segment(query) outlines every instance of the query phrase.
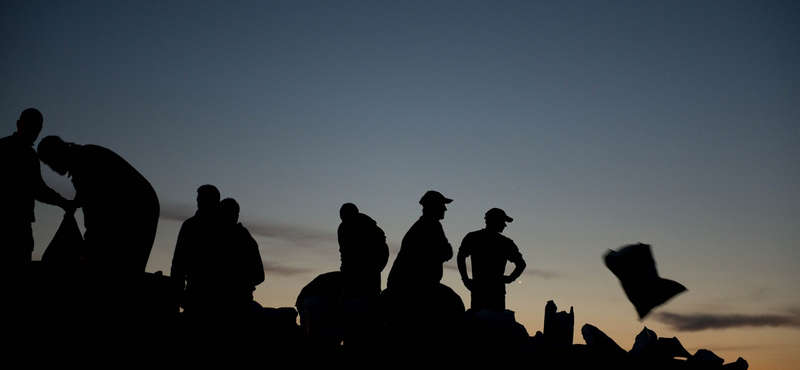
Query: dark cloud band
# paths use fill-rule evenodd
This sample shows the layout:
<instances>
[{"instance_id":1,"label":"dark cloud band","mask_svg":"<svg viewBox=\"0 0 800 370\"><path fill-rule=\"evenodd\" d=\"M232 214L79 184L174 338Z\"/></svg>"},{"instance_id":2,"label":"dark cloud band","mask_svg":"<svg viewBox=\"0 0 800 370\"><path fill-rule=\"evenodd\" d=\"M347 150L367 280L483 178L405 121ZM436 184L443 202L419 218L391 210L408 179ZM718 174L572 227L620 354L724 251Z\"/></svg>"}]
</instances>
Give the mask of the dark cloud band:
<instances>
[{"instance_id":1,"label":"dark cloud band","mask_svg":"<svg viewBox=\"0 0 800 370\"><path fill-rule=\"evenodd\" d=\"M796 314L790 315L770 315L772 314L758 315L728 314L719 315L709 314L694 314L688 315L665 312L661 312L654 316L654 319L670 326L675 330L684 332L749 327L781 327L800 328L800 315Z\"/></svg>"}]
</instances>

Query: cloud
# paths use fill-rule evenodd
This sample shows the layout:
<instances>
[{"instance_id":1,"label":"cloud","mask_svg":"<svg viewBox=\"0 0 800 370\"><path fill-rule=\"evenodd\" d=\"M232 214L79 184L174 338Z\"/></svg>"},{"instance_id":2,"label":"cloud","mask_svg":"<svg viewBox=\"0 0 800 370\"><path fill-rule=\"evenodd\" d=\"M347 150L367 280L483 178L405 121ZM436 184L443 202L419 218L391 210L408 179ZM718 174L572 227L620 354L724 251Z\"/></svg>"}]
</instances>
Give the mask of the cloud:
<instances>
[{"instance_id":1,"label":"cloud","mask_svg":"<svg viewBox=\"0 0 800 370\"><path fill-rule=\"evenodd\" d=\"M284 225L264 223L248 222L245 226L254 236L258 236L266 238L282 240L291 244L302 246L316 246L323 244L338 243L336 233L334 232L324 232L300 225Z\"/></svg>"},{"instance_id":2,"label":"cloud","mask_svg":"<svg viewBox=\"0 0 800 370\"><path fill-rule=\"evenodd\" d=\"M178 221L182 222L195 214L195 210L192 206L184 205L162 204L160 208L160 219L172 221Z\"/></svg>"},{"instance_id":3,"label":"cloud","mask_svg":"<svg viewBox=\"0 0 800 370\"><path fill-rule=\"evenodd\" d=\"M569 277L564 274L559 272L551 271L536 269L527 269L523 271L522 276L527 276L531 277L545 280L554 279L565 279ZM457 265L452 260L444 264L444 268L449 270L458 271Z\"/></svg>"},{"instance_id":4,"label":"cloud","mask_svg":"<svg viewBox=\"0 0 800 370\"><path fill-rule=\"evenodd\" d=\"M308 273L313 271L307 268L293 267L270 261L262 261L265 273L269 275L293 276Z\"/></svg>"},{"instance_id":5,"label":"cloud","mask_svg":"<svg viewBox=\"0 0 800 370\"><path fill-rule=\"evenodd\" d=\"M734 328L751 327L777 327L800 328L800 313L794 313L786 315L765 314L761 315L727 314L693 314L687 315L665 312L661 312L654 315L653 318L658 321L668 325L675 330L685 332Z\"/></svg>"},{"instance_id":6,"label":"cloud","mask_svg":"<svg viewBox=\"0 0 800 370\"><path fill-rule=\"evenodd\" d=\"M322 245L328 246L331 243L337 243L337 237L335 232L324 232L307 227L303 225L289 225L250 220L240 220L243 224L254 237L259 237L279 240L291 245L306 246L312 247ZM195 207L187 205L175 205L170 204L162 206L160 213L160 218L166 220L182 222L195 214Z\"/></svg>"},{"instance_id":7,"label":"cloud","mask_svg":"<svg viewBox=\"0 0 800 370\"><path fill-rule=\"evenodd\" d=\"M527 275L545 280L548 280L556 278L557 279L567 278L567 275L559 272L551 271L536 269L526 269L523 273L523 275Z\"/></svg>"}]
</instances>

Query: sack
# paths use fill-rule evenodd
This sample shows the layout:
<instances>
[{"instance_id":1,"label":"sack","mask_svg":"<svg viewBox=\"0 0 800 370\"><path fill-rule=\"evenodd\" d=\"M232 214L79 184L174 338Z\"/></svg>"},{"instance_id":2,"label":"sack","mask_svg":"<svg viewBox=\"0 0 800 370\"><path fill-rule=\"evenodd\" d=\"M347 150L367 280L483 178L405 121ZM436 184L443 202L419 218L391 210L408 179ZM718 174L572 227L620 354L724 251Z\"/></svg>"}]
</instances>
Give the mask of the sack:
<instances>
[{"instance_id":1,"label":"sack","mask_svg":"<svg viewBox=\"0 0 800 370\"><path fill-rule=\"evenodd\" d=\"M604 256L605 263L609 270L616 275L630 301L635 307L641 320L654 308L663 304L678 294L687 290L681 283L660 277L656 269L656 265L649 245L640 243L626 246L617 251L609 250Z\"/></svg>"},{"instance_id":2,"label":"sack","mask_svg":"<svg viewBox=\"0 0 800 370\"><path fill-rule=\"evenodd\" d=\"M42 261L46 262L65 263L77 263L81 261L83 256L83 237L73 213L68 212L65 215L56 233L46 249L42 257Z\"/></svg>"}]
</instances>

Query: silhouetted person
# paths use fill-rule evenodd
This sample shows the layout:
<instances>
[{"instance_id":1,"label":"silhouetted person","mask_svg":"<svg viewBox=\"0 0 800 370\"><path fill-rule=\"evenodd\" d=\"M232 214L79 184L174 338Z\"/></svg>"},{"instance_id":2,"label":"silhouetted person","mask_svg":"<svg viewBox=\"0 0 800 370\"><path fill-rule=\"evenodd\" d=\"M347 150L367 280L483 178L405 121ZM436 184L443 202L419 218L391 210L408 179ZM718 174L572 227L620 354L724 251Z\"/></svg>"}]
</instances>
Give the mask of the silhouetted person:
<instances>
[{"instance_id":1,"label":"silhouetted person","mask_svg":"<svg viewBox=\"0 0 800 370\"><path fill-rule=\"evenodd\" d=\"M457 254L457 264L462 280L471 293L471 309L476 310L486 309L501 312L505 310L505 285L515 281L525 269L526 264L518 248L511 239L501 234L509 222L513 221L502 209L493 208L485 213L485 228L480 230L468 233L464 238ZM504 275L507 261L515 264L515 268L509 276ZM467 257L471 257L472 278L470 278L467 270L466 261Z\"/></svg>"},{"instance_id":2,"label":"silhouetted person","mask_svg":"<svg viewBox=\"0 0 800 370\"><path fill-rule=\"evenodd\" d=\"M192 306L186 312L192 314L192 317L204 320L239 320L251 313L253 305L253 293L257 285L264 281L265 275L258 245L247 229L238 220L240 208L235 199L227 198L220 201L218 209L219 213L214 225L210 226L211 233L209 248L202 248L187 268L187 290L191 290Z\"/></svg>"},{"instance_id":3,"label":"silhouetted person","mask_svg":"<svg viewBox=\"0 0 800 370\"><path fill-rule=\"evenodd\" d=\"M265 280L265 273L257 242L246 228L239 221L239 215L240 207L234 199L227 198L220 201L220 217L223 242L220 254L219 266L222 280L227 283L225 294L229 294L234 308L242 307L243 312L248 312L252 306L253 298L253 293L257 286Z\"/></svg>"},{"instance_id":4,"label":"silhouetted person","mask_svg":"<svg viewBox=\"0 0 800 370\"><path fill-rule=\"evenodd\" d=\"M94 272L118 278L136 278L144 273L156 234L160 208L156 192L147 180L131 165L111 150L95 145L79 145L65 142L56 136L47 136L38 145L40 158L57 173L70 176L76 192L75 201L77 206L82 208L84 217L85 262Z\"/></svg>"},{"instance_id":5,"label":"silhouetted person","mask_svg":"<svg viewBox=\"0 0 800 370\"><path fill-rule=\"evenodd\" d=\"M371 217L359 212L358 208L353 203L344 203L340 209L340 217L342 221L337 231L341 260L340 268L342 281L340 301L341 322L344 336L344 344L350 348L364 349L375 341L369 330L374 326L371 320L371 311L381 292L381 273L387 264L389 253L384 232Z\"/></svg>"},{"instance_id":6,"label":"silhouetted person","mask_svg":"<svg viewBox=\"0 0 800 370\"><path fill-rule=\"evenodd\" d=\"M295 302L295 306L299 315L301 328L304 334L306 342L314 352L339 347L344 339L343 335L340 311L341 291L342 286L341 271L333 271L320 274L302 288Z\"/></svg>"},{"instance_id":7,"label":"silhouetted person","mask_svg":"<svg viewBox=\"0 0 800 370\"><path fill-rule=\"evenodd\" d=\"M160 208L156 193L148 181L131 165L111 150L95 145L79 145L65 142L56 136L47 136L40 141L38 148L40 159L58 174L70 177L76 192L74 200L76 207L81 207L84 218L83 255L81 274L80 296L71 300L72 305L80 305L80 317L73 318L93 340L92 345L104 345L110 341L100 339L145 329L146 290L142 288L146 277L145 270L156 233Z\"/></svg>"},{"instance_id":8,"label":"silhouetted person","mask_svg":"<svg viewBox=\"0 0 800 370\"><path fill-rule=\"evenodd\" d=\"M187 282L193 274L193 268L197 269L197 265L213 264L215 256L213 249L217 247L213 242L219 219L219 206L221 198L219 190L214 185L202 185L197 190L197 210L194 216L187 219L182 225L178 235L172 262L170 275L185 292L181 298L181 306L189 311L192 304L192 293L193 287ZM207 258L204 262L203 257Z\"/></svg>"},{"instance_id":9,"label":"silhouetted person","mask_svg":"<svg viewBox=\"0 0 800 370\"><path fill-rule=\"evenodd\" d=\"M31 262L34 245L31 223L35 222L34 208L36 200L47 204L56 205L68 212L75 211L72 203L47 186L41 177L39 157L32 146L41 131L43 123L43 116L36 108L28 108L22 112L16 124L17 130L11 135L0 139L0 199L0 270L6 273L26 267Z\"/></svg>"},{"instance_id":10,"label":"silhouetted person","mask_svg":"<svg viewBox=\"0 0 800 370\"><path fill-rule=\"evenodd\" d=\"M390 271L387 282L387 288L416 290L430 288L439 284L443 276L443 263L451 259L453 255L453 250L447 239L440 221L445 217L446 205L453 201L445 197L437 191L428 191L419 201L423 208L421 217L416 221L405 235L401 243L401 247Z\"/></svg>"},{"instance_id":11,"label":"silhouetted person","mask_svg":"<svg viewBox=\"0 0 800 370\"><path fill-rule=\"evenodd\" d=\"M453 252L440 222L445 217L446 205L453 201L434 191L428 191L419 202L423 206L422 215L412 226L403 238L401 246L388 277L387 288L382 292L376 311L382 322L384 333L391 344L386 345L397 351L399 357L409 356L409 351L414 351L414 357L418 354L424 358L428 357L437 360L448 358L452 346L457 346L457 340L460 336L458 331L465 311L464 305L460 298L453 290L441 283L444 262L452 258Z\"/></svg>"},{"instance_id":12,"label":"silhouetted person","mask_svg":"<svg viewBox=\"0 0 800 370\"><path fill-rule=\"evenodd\" d=\"M371 217L359 212L358 208L353 203L345 203L340 209L340 217L342 221L337 231L341 261L340 271L342 272L343 284L342 299L348 299L355 298L359 299L376 300L381 290L381 273L387 264L389 253L384 232Z\"/></svg>"}]
</instances>

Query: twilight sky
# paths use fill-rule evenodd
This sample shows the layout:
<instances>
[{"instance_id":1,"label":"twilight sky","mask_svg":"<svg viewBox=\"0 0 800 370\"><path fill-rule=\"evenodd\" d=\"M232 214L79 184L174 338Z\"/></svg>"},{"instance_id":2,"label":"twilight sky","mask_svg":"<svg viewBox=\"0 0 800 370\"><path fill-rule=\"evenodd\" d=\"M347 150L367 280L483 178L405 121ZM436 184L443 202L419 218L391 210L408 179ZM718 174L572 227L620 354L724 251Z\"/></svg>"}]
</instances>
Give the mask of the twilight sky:
<instances>
[{"instance_id":1,"label":"twilight sky","mask_svg":"<svg viewBox=\"0 0 800 370\"><path fill-rule=\"evenodd\" d=\"M691 353L705 347L730 362L743 356L753 369L789 370L800 363L800 247L800 3L793 1L111 1L10 1L0 2L0 113L8 136L23 108L38 107L46 118L41 136L58 135L67 141L104 146L120 154L148 178L160 196L161 219L148 270L168 273L178 228L194 211L197 186L210 182L242 205L241 221L258 239L268 280L257 288L256 301L267 307L292 306L301 288L318 274L338 269L338 206L353 201L385 230L392 254L385 278L405 232L420 215L419 197L433 188L454 199L442 223L454 250L467 232L482 228L484 211L499 206L515 219L503 233L516 241L529 265L519 282L508 287L507 304L531 335L542 329L544 305L553 299L561 311L575 307L575 343L583 343L579 327L590 322L628 349L644 325L664 337L677 337ZM678 281L689 289L641 321L601 257L606 250L637 242L652 244L660 276ZM39 259L60 223L61 209L38 203L34 259ZM70 182L43 166L45 181L67 197L75 195ZM452 261L447 263L443 282L470 301Z\"/></svg>"}]
</instances>

